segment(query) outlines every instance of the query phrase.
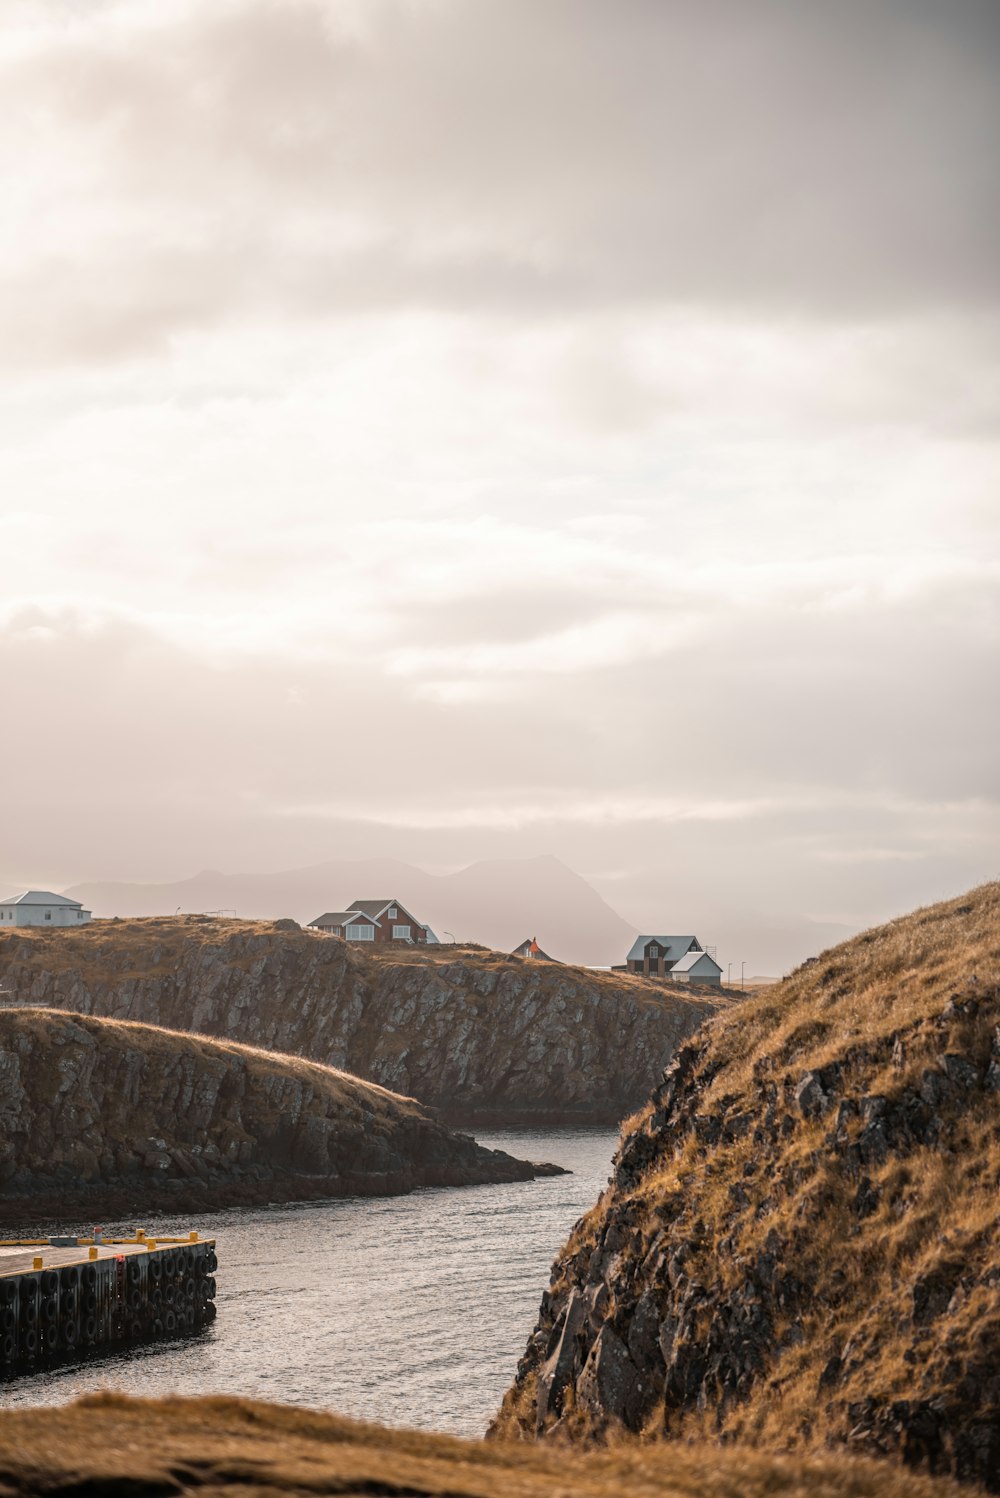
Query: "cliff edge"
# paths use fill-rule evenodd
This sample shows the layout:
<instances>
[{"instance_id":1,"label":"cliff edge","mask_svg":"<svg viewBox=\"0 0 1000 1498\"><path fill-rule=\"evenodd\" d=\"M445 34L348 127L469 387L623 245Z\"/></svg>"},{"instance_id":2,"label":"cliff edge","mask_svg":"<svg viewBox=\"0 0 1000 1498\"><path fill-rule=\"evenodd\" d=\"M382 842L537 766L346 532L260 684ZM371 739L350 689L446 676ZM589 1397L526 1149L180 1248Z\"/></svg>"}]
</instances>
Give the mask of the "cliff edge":
<instances>
[{"instance_id":1,"label":"cliff edge","mask_svg":"<svg viewBox=\"0 0 1000 1498\"><path fill-rule=\"evenodd\" d=\"M589 1437L623 1428L654 1437L708 1437L784 1449L824 1449L839 1444L1000 1488L1000 884L994 884L862 934L712 1022L679 1052L650 1101L625 1129L610 1185L556 1260L534 1333L494 1428L503 1433Z\"/></svg>"},{"instance_id":2,"label":"cliff edge","mask_svg":"<svg viewBox=\"0 0 1000 1498\"><path fill-rule=\"evenodd\" d=\"M37 1010L0 1011L0 1221L148 1211L206 1211L229 1205L361 1194L386 1196L429 1185L459 1185L521 1180L552 1171L485 1148L430 1117L418 1103L322 1065L146 1026Z\"/></svg>"},{"instance_id":3,"label":"cliff edge","mask_svg":"<svg viewBox=\"0 0 1000 1498\"><path fill-rule=\"evenodd\" d=\"M380 957L288 922L257 922L188 916L95 922L79 930L17 929L0 935L0 986L12 991L16 1003L40 1005L235 1039L268 1049L304 1055L437 1107L451 1121L473 1124L617 1123L645 1099L679 1044L730 998L716 990L669 986L641 979L475 950L400 948Z\"/></svg>"}]
</instances>

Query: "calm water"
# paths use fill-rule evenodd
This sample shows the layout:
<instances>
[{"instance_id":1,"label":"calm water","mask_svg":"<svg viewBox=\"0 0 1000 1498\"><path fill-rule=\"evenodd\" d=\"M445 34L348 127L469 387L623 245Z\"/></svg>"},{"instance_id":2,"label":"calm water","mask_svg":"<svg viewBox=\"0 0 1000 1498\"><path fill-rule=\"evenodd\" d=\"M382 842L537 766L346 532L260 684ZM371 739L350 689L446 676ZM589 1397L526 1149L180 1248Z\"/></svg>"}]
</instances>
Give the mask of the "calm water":
<instances>
[{"instance_id":1,"label":"calm water","mask_svg":"<svg viewBox=\"0 0 1000 1498\"><path fill-rule=\"evenodd\" d=\"M555 1161L575 1173L517 1185L424 1191L392 1199L357 1199L187 1219L174 1226L215 1236L218 1246L218 1317L211 1327L185 1340L109 1355L0 1385L0 1406L60 1402L102 1387L146 1395L232 1393L327 1409L374 1421L480 1435L499 1404L532 1329L552 1260L578 1217L594 1202L608 1178L616 1137L611 1131L483 1134L480 1141L524 1158ZM166 1221L149 1219L142 1225L170 1232Z\"/></svg>"}]
</instances>

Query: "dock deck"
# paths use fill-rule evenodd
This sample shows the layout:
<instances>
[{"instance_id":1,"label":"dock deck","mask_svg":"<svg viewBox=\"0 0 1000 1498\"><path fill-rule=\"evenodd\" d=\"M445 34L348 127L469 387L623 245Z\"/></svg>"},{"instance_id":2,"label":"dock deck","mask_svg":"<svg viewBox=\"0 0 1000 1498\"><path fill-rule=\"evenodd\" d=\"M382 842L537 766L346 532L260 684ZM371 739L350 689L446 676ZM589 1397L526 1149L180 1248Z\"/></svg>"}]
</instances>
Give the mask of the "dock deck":
<instances>
[{"instance_id":1,"label":"dock deck","mask_svg":"<svg viewBox=\"0 0 1000 1498\"><path fill-rule=\"evenodd\" d=\"M107 1242L94 1246L98 1249L95 1257L89 1256L89 1245L58 1247L43 1243L38 1245L8 1244L0 1242L0 1279L6 1276L24 1274L32 1271L34 1258L41 1257L45 1269L100 1261L107 1258L115 1259L129 1255L145 1254L149 1251L144 1241L127 1240L120 1243Z\"/></svg>"},{"instance_id":2,"label":"dock deck","mask_svg":"<svg viewBox=\"0 0 1000 1498\"><path fill-rule=\"evenodd\" d=\"M41 1360L72 1357L111 1344L127 1344L194 1331L215 1318L215 1241L192 1234L185 1238L155 1239L140 1234L127 1240L25 1240L0 1242L0 1375L17 1373Z\"/></svg>"}]
</instances>

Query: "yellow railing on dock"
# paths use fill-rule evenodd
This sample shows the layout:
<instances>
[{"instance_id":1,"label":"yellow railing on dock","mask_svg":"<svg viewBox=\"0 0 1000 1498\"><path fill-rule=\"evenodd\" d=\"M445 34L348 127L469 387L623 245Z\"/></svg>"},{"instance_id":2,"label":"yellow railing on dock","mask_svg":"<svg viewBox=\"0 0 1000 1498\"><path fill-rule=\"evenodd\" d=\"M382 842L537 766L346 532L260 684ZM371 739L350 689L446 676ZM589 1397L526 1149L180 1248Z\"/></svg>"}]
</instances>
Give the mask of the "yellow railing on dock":
<instances>
[{"instance_id":1,"label":"yellow railing on dock","mask_svg":"<svg viewBox=\"0 0 1000 1498\"><path fill-rule=\"evenodd\" d=\"M49 1238L0 1239L0 1248L67 1247L87 1247L93 1245L103 1246L140 1244L149 1241L145 1230L139 1230L132 1237L78 1236L73 1243L57 1244ZM184 1244L202 1242L197 1232L193 1231L183 1237L159 1236L154 1240L158 1245L169 1244Z\"/></svg>"}]
</instances>

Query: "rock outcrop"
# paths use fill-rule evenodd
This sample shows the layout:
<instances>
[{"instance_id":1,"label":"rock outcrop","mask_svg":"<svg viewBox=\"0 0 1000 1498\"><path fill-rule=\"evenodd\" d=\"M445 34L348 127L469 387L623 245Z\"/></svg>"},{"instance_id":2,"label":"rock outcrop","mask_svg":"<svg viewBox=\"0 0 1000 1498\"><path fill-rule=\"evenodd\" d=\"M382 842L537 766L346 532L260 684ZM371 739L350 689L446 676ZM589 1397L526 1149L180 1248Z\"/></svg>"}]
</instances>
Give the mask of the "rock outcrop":
<instances>
[{"instance_id":1,"label":"rock outcrop","mask_svg":"<svg viewBox=\"0 0 1000 1498\"><path fill-rule=\"evenodd\" d=\"M716 990L681 989L622 975L536 962L482 951L402 949L377 957L286 921L263 923L190 916L97 922L77 931L12 930L0 936L0 987L11 991L15 1002L168 1026L310 1057L419 1099L454 1121L479 1124L583 1122L616 1123L645 1099L679 1043L727 999Z\"/></svg>"},{"instance_id":2,"label":"rock outcrop","mask_svg":"<svg viewBox=\"0 0 1000 1498\"><path fill-rule=\"evenodd\" d=\"M500 1432L589 1436L623 1428L653 1437L711 1436L780 1448L821 1449L837 1444L1000 1487L1000 886L993 885L873 931L825 954L729 1016L720 1016L680 1050L651 1099L624 1133L610 1186L558 1256L535 1330L495 1428Z\"/></svg>"},{"instance_id":3,"label":"rock outcrop","mask_svg":"<svg viewBox=\"0 0 1000 1498\"><path fill-rule=\"evenodd\" d=\"M479 1146L471 1137L450 1131L414 1101L317 1064L145 1026L23 1008L0 1013L0 1217L7 1221L159 1210L193 1211L261 1202L360 1194L391 1195L427 1185L456 1185L521 1180L552 1171Z\"/></svg>"}]
</instances>

